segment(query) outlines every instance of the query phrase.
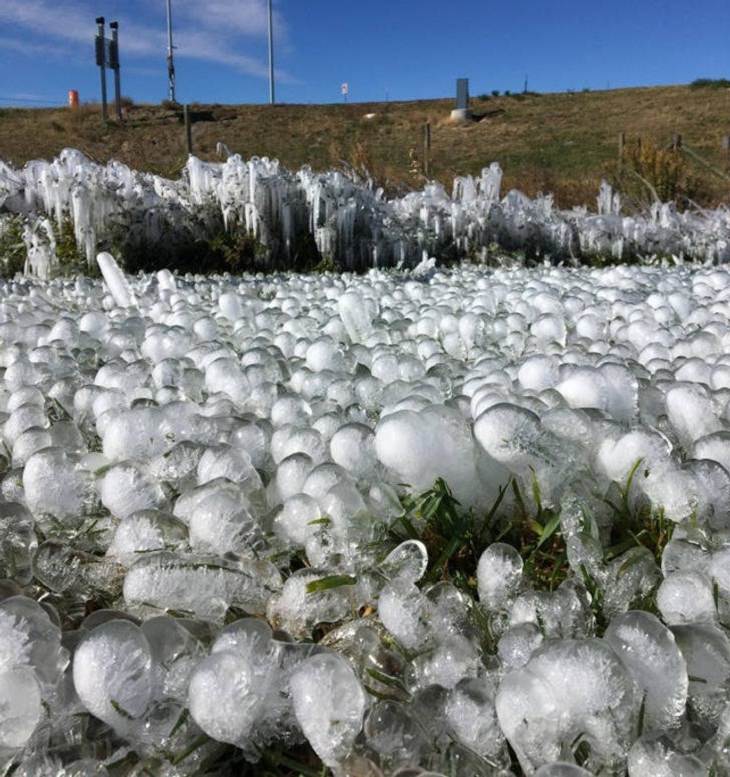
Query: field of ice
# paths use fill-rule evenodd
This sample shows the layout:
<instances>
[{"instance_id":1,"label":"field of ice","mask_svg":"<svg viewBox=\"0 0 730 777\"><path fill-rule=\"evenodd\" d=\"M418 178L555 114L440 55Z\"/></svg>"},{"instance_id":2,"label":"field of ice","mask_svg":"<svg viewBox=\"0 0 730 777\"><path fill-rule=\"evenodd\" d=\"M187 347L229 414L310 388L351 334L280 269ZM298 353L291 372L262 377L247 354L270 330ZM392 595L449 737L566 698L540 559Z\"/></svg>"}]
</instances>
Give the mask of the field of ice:
<instances>
[{"instance_id":1,"label":"field of ice","mask_svg":"<svg viewBox=\"0 0 730 777\"><path fill-rule=\"evenodd\" d=\"M0 658L0 770L15 777L43 776L289 774L375 777L379 775L717 777L730 774L730 274L726 267L657 267L485 269L468 264L446 271L224 277L124 276L110 255L97 257L104 279L13 280L0 283L0 429L3 447L0 514Z\"/></svg>"},{"instance_id":2,"label":"field of ice","mask_svg":"<svg viewBox=\"0 0 730 777\"><path fill-rule=\"evenodd\" d=\"M347 270L416 266L424 256L481 259L493 245L557 261L628 259L655 256L706 262L730 262L730 209L678 211L672 203L655 203L647 213L624 213L620 196L604 183L597 197L595 213L586 207L560 210L549 194L532 199L515 190L502 194L502 171L496 162L476 176L456 177L451 193L436 181L403 196L390 198L370 181L338 171L316 173L306 166L297 172L286 171L277 160L231 156L223 163L205 162L191 156L178 181L136 171L120 163L96 164L77 150L66 149L54 161L31 161L20 170L0 161L0 238L3 231L2 210L25 217L26 272L46 280L59 269L53 223L60 227L69 218L77 243L93 266L97 252L116 241L133 250L141 246L153 254L155 245L169 251L197 240L209 240L224 229L240 228L255 236L268 255L269 268L290 268L299 240L310 235L321 255Z\"/></svg>"}]
</instances>

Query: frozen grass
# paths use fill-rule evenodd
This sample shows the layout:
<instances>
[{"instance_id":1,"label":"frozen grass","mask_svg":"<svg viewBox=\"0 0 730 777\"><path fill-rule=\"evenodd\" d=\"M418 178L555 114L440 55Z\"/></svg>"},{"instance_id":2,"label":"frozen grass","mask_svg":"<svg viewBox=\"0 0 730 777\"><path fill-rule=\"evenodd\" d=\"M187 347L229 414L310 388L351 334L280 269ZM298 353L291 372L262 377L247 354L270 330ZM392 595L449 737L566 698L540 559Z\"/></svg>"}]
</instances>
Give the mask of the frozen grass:
<instances>
[{"instance_id":1,"label":"frozen grass","mask_svg":"<svg viewBox=\"0 0 730 777\"><path fill-rule=\"evenodd\" d=\"M260 775L321 777L442 774L448 777L722 775L727 771L726 712L730 704L730 561L729 273L724 267L486 268L464 265L445 271L221 277L158 275L124 279L109 257L99 257L104 280L17 280L0 285L2 479L0 492L0 756L14 777Z\"/></svg>"}]
</instances>

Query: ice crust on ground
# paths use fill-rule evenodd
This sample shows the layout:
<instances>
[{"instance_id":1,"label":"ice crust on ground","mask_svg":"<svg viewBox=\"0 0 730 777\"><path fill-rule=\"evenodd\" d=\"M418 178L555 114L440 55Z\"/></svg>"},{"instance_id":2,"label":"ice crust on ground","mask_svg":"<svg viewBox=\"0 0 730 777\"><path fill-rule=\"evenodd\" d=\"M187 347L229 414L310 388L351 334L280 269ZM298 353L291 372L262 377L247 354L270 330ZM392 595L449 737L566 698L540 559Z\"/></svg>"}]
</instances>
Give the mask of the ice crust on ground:
<instances>
[{"instance_id":1,"label":"ice crust on ground","mask_svg":"<svg viewBox=\"0 0 730 777\"><path fill-rule=\"evenodd\" d=\"M3 441L0 524L0 764L18 774L112 774L116 760L169 777L191 776L220 758L266 764L284 751L319 760L336 775L624 775L730 775L730 341L730 271L721 266L633 266L587 269L462 266L413 272L373 270L364 275L185 276L168 273L125 277L103 256L104 280L20 280L0 282L0 434ZM436 532L458 539L453 553L474 553L469 568L452 573ZM546 563L563 552L556 579ZM508 533L519 520L525 540Z\"/></svg>"}]
</instances>

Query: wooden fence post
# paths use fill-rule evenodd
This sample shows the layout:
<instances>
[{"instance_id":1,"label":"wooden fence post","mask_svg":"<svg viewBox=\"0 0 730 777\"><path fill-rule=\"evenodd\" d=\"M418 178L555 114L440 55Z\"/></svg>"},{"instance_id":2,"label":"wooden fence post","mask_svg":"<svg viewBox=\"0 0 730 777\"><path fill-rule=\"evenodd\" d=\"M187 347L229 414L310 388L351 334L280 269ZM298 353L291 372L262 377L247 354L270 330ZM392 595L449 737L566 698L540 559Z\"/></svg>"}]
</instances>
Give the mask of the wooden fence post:
<instances>
[{"instance_id":1,"label":"wooden fence post","mask_svg":"<svg viewBox=\"0 0 730 777\"><path fill-rule=\"evenodd\" d=\"M186 141L187 151L189 155L193 153L191 120L190 116L189 105L185 104L183 108Z\"/></svg>"},{"instance_id":2,"label":"wooden fence post","mask_svg":"<svg viewBox=\"0 0 730 777\"><path fill-rule=\"evenodd\" d=\"M431 145L431 126L430 121L427 121L424 126L423 149L423 163L424 175L428 178L430 175L430 171L431 167L430 163Z\"/></svg>"}]
</instances>

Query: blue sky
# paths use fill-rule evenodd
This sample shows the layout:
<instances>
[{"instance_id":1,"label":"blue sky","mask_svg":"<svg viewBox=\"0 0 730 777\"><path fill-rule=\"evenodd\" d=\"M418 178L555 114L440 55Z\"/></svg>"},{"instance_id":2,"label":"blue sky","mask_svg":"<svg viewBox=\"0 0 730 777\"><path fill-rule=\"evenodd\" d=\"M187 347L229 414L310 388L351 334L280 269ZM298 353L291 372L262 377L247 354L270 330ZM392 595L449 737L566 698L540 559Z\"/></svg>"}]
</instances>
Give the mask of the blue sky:
<instances>
[{"instance_id":1,"label":"blue sky","mask_svg":"<svg viewBox=\"0 0 730 777\"><path fill-rule=\"evenodd\" d=\"M349 82L353 101L451 96L456 76L470 77L472 93L521 88L528 75L530 88L539 91L681 83L700 77L730 76L730 8L726 0L616 0L610 3L593 0L450 0L275 0L278 94L281 101L302 103L338 101L341 82ZM0 0L0 103L62 103L69 88L79 89L82 100L98 99L98 74L93 61L94 18L99 14L120 21L123 92L138 101L158 101L166 96L165 43L165 0ZM178 98L182 101L221 102L266 102L267 94L266 0L173 0L177 43Z\"/></svg>"}]
</instances>

